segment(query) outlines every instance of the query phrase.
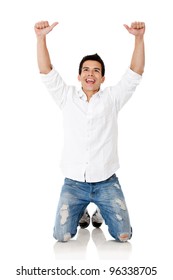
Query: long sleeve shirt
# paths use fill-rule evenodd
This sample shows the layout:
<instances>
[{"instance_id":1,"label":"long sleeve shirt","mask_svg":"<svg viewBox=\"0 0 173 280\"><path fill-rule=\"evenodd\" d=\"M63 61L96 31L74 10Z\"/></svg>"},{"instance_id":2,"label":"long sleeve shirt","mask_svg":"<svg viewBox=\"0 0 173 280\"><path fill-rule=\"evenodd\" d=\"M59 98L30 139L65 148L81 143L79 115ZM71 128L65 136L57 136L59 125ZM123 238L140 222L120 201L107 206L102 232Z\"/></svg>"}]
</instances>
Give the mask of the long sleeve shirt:
<instances>
[{"instance_id":1,"label":"long sleeve shirt","mask_svg":"<svg viewBox=\"0 0 173 280\"><path fill-rule=\"evenodd\" d=\"M114 174L119 167L119 161L117 148L118 134L118 128L117 119L119 111L132 95L141 79L141 75L134 72L129 68L127 70L120 80L115 86L107 87L105 89L101 89L91 97L89 103L85 94L82 89L78 90L75 86L68 86L63 80L56 70L54 68L47 74L41 74L42 80L55 101L62 111L63 115L64 133L64 145L61 164L62 171L65 177L75 180L85 182L97 182L105 180Z\"/></svg>"}]
</instances>

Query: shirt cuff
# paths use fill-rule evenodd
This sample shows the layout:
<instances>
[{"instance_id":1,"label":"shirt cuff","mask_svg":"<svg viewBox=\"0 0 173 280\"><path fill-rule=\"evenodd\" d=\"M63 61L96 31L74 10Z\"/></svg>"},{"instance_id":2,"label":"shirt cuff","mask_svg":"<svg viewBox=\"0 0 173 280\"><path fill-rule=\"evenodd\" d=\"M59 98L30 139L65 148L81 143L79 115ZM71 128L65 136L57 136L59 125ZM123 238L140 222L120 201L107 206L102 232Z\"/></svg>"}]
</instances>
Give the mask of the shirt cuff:
<instances>
[{"instance_id":1,"label":"shirt cuff","mask_svg":"<svg viewBox=\"0 0 173 280\"><path fill-rule=\"evenodd\" d=\"M55 77L53 76L57 73L53 65L52 64L52 68L50 72L46 74L42 73L40 73L40 76L43 81L45 81L49 80L53 77Z\"/></svg>"},{"instance_id":2,"label":"shirt cuff","mask_svg":"<svg viewBox=\"0 0 173 280\"><path fill-rule=\"evenodd\" d=\"M142 75L139 74L130 69L130 66L127 70L128 77L131 79L137 79L141 80L142 79Z\"/></svg>"}]
</instances>

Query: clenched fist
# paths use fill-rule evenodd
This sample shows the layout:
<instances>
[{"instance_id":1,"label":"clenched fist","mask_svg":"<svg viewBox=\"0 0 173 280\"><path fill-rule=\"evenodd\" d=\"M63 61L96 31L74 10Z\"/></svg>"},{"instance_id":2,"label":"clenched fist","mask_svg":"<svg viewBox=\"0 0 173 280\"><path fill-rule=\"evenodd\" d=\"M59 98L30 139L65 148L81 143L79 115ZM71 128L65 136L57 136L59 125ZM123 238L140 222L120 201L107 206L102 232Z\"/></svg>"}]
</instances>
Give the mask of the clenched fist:
<instances>
[{"instance_id":1,"label":"clenched fist","mask_svg":"<svg viewBox=\"0 0 173 280\"><path fill-rule=\"evenodd\" d=\"M45 37L58 23L59 22L55 22L51 25L50 26L48 21L39 21L41 22L37 22L34 27L35 32L37 37Z\"/></svg>"}]
</instances>

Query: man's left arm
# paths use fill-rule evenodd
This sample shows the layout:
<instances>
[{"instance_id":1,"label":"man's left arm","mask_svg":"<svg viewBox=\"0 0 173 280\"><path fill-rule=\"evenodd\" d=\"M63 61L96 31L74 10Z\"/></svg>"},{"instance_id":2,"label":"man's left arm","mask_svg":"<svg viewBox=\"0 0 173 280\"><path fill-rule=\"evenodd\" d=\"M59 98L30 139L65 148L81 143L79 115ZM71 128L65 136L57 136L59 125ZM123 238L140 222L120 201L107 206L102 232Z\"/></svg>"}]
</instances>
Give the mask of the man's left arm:
<instances>
[{"instance_id":1,"label":"man's left arm","mask_svg":"<svg viewBox=\"0 0 173 280\"><path fill-rule=\"evenodd\" d=\"M133 71L141 75L142 75L144 71L145 61L145 53L144 42L145 24L144 22L133 22L130 28L128 25L124 24L124 26L128 31L131 34L135 36L135 45L131 61L130 68Z\"/></svg>"}]
</instances>

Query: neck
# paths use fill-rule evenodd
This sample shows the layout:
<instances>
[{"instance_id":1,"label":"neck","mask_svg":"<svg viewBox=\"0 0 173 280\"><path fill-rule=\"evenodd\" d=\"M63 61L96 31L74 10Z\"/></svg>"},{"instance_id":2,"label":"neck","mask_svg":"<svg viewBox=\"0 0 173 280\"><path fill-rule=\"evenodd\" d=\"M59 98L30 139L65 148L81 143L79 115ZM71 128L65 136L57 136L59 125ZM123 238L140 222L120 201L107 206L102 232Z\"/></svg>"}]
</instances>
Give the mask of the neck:
<instances>
[{"instance_id":1,"label":"neck","mask_svg":"<svg viewBox=\"0 0 173 280\"><path fill-rule=\"evenodd\" d=\"M87 97L87 101L89 102L89 101L93 95L99 91L100 89L94 91L94 90L89 91L91 90L84 90L82 87L83 92L85 93Z\"/></svg>"}]
</instances>

